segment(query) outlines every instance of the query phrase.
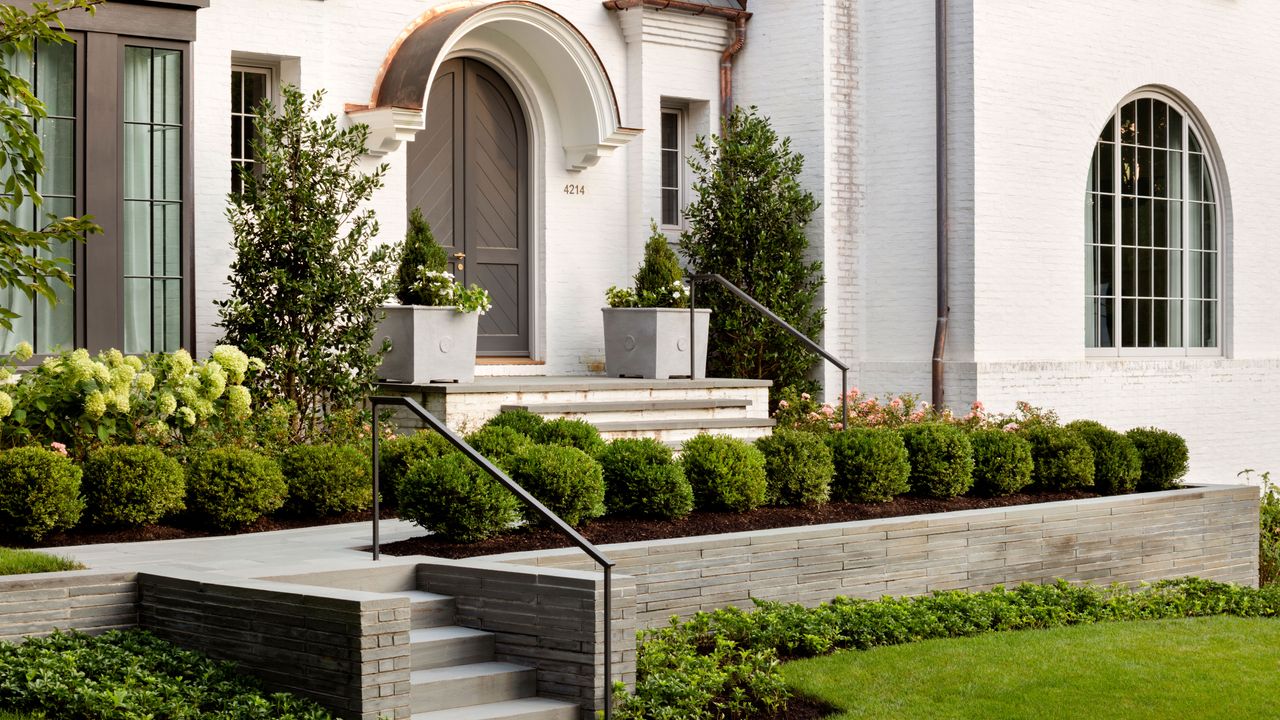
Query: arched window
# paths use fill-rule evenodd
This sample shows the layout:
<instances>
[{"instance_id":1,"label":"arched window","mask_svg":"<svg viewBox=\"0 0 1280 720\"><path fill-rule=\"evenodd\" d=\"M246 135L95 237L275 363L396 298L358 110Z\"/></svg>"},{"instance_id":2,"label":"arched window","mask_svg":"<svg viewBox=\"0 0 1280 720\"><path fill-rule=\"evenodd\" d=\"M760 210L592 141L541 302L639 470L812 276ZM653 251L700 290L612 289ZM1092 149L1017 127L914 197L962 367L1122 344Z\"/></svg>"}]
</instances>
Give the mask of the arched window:
<instances>
[{"instance_id":1,"label":"arched window","mask_svg":"<svg viewBox=\"0 0 1280 720\"><path fill-rule=\"evenodd\" d=\"M1089 177L1085 222L1086 262L1086 346L1103 354L1201 354L1218 352L1221 332L1220 260L1222 242L1217 188L1207 146L1192 119L1166 96L1146 91L1126 100L1108 122L1095 148Z\"/></svg>"}]
</instances>

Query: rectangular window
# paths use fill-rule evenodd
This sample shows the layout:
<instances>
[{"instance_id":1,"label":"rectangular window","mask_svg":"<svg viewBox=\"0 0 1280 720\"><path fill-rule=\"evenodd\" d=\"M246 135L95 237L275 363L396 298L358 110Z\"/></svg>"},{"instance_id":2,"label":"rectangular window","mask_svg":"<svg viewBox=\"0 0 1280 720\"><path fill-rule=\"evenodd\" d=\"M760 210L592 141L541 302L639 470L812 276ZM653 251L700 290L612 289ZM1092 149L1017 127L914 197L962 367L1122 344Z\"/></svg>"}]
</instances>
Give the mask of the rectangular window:
<instances>
[{"instance_id":1,"label":"rectangular window","mask_svg":"<svg viewBox=\"0 0 1280 720\"><path fill-rule=\"evenodd\" d=\"M233 67L231 77L231 185L233 194L242 192L241 172L245 170L252 171L254 160L252 146L254 138L254 114L264 100L272 100L273 77L271 69L255 67Z\"/></svg>"},{"instance_id":2,"label":"rectangular window","mask_svg":"<svg viewBox=\"0 0 1280 720\"><path fill-rule=\"evenodd\" d=\"M33 125L40 139L45 159L45 171L36 184L43 201L39 207L28 197L8 214L7 220L22 229L35 230L47 225L51 217L76 216L78 207L78 164L77 49L72 43L54 44L40 42L31 54L12 53L3 58L6 68L29 83L38 99L44 103L47 115ZM60 300L56 305L40 295L31 301L20 289L12 287L0 290L0 302L21 316L13 320L13 331L0 330L0 353L10 353L19 342L28 341L40 355L75 345L75 294L71 287L56 281L52 284ZM72 242L54 247L46 256L66 259L64 269L75 278L76 247Z\"/></svg>"},{"instance_id":3,"label":"rectangular window","mask_svg":"<svg viewBox=\"0 0 1280 720\"><path fill-rule=\"evenodd\" d=\"M128 353L173 351L182 345L183 315L183 59L181 51L173 49L127 46L124 57L123 235L124 253L124 349Z\"/></svg>"},{"instance_id":4,"label":"rectangular window","mask_svg":"<svg viewBox=\"0 0 1280 720\"><path fill-rule=\"evenodd\" d=\"M661 120L661 226L669 228L679 228L683 222L683 163L684 159L683 144L684 112L677 109L663 109Z\"/></svg>"}]
</instances>

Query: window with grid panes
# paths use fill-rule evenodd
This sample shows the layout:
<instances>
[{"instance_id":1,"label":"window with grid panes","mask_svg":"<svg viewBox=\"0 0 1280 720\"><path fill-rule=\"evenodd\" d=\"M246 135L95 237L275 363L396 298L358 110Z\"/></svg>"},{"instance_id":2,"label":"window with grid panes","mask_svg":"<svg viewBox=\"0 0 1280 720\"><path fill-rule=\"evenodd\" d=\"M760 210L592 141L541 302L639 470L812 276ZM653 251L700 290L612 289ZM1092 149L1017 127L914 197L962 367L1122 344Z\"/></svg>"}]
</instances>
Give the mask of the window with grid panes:
<instances>
[{"instance_id":1,"label":"window with grid panes","mask_svg":"<svg viewBox=\"0 0 1280 720\"><path fill-rule=\"evenodd\" d=\"M1213 161L1195 124L1170 98L1146 92L1125 101L1103 129L1092 159L1086 202L1086 344L1097 354L1212 354L1220 347L1221 309L1220 284L1221 230Z\"/></svg>"},{"instance_id":2,"label":"window with grid panes","mask_svg":"<svg viewBox=\"0 0 1280 720\"><path fill-rule=\"evenodd\" d=\"M37 187L43 201L38 206L29 197L10 212L7 220L25 230L35 230L48 225L51 216L65 217L78 214L78 179L77 144L78 133L76 48L72 43L54 44L39 42L31 53L10 53L1 58L10 72L26 80L39 100L45 105L46 117L33 122L44 154L45 172L38 178ZM12 320L13 330L0 329L0 353L10 353L21 341L29 342L39 355L59 349L75 347L75 297L73 288L54 280L52 284L59 299L56 305L38 294L33 300L17 287L0 289L0 301L20 316ZM72 243L55 246L49 255L66 259L65 269L74 279L76 274L76 249Z\"/></svg>"},{"instance_id":3,"label":"window with grid panes","mask_svg":"<svg viewBox=\"0 0 1280 720\"><path fill-rule=\"evenodd\" d=\"M231 75L231 179L232 192L239 193L242 189L241 171L252 171L254 161L252 146L254 138L254 113L263 101L271 99L272 83L272 71L266 68L246 67L233 67Z\"/></svg>"},{"instance_id":4,"label":"window with grid panes","mask_svg":"<svg viewBox=\"0 0 1280 720\"><path fill-rule=\"evenodd\" d=\"M662 227L673 228L681 227L683 221L683 144L682 140L684 120L683 110L675 109L663 109L661 117L661 221Z\"/></svg>"}]
</instances>

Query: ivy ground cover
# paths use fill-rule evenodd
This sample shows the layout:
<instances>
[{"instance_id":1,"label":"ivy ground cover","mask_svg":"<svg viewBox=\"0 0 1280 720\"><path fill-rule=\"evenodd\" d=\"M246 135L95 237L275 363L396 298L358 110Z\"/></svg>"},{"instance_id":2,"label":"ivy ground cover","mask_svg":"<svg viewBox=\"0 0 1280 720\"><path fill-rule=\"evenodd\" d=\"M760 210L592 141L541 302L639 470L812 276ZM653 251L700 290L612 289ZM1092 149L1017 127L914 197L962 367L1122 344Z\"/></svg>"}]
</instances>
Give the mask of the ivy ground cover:
<instances>
[{"instance_id":1,"label":"ivy ground cover","mask_svg":"<svg viewBox=\"0 0 1280 720\"><path fill-rule=\"evenodd\" d=\"M1273 618L1244 618L1224 616L1103 624L936 640L850 652L785 664L782 673L795 692L826 702L840 710L831 720L907 718L967 719L1118 718L1126 720L1162 720L1166 718L1258 718L1275 716L1274 697L1280 689L1276 648L1280 646L1280 621Z\"/></svg>"}]
</instances>

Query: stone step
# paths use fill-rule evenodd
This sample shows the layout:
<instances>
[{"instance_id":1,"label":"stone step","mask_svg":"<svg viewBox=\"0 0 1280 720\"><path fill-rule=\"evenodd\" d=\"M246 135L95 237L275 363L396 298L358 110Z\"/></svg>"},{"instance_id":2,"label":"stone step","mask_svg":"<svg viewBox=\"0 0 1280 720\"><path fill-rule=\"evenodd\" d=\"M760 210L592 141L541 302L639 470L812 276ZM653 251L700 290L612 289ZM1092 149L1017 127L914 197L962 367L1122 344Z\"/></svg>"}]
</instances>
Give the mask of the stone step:
<instances>
[{"instance_id":1,"label":"stone step","mask_svg":"<svg viewBox=\"0 0 1280 720\"><path fill-rule=\"evenodd\" d=\"M603 437L609 440L626 437L650 437L670 445L690 439L703 432L726 435L746 440L753 440L771 434L775 421L770 418L739 418L733 419L711 418L703 420L651 421L632 421L595 423Z\"/></svg>"},{"instance_id":2,"label":"stone step","mask_svg":"<svg viewBox=\"0 0 1280 720\"><path fill-rule=\"evenodd\" d=\"M409 720L579 720L582 714L581 708L575 704L540 698L521 699L468 707L433 711L413 714Z\"/></svg>"},{"instance_id":3,"label":"stone step","mask_svg":"<svg viewBox=\"0 0 1280 720\"><path fill-rule=\"evenodd\" d=\"M496 703L533 696L536 692L535 671L528 667L504 662L485 662L415 671L410 676L412 710L424 712Z\"/></svg>"},{"instance_id":4,"label":"stone step","mask_svg":"<svg viewBox=\"0 0 1280 720\"><path fill-rule=\"evenodd\" d=\"M422 670L492 661L495 643L494 634L455 625L410 630L411 670Z\"/></svg>"},{"instance_id":5,"label":"stone step","mask_svg":"<svg viewBox=\"0 0 1280 720\"><path fill-rule=\"evenodd\" d=\"M595 424L606 422L621 422L647 420L685 420L719 418L728 419L767 415L767 407L754 408L750 398L696 398L692 399L659 399L620 401L591 401L548 403L515 403L502 405L500 410L524 409L548 418L565 418L586 420Z\"/></svg>"},{"instance_id":6,"label":"stone step","mask_svg":"<svg viewBox=\"0 0 1280 720\"><path fill-rule=\"evenodd\" d=\"M405 597L410 600L411 615L411 629L420 629L450 625L454 623L456 607L454 597L421 591L399 591L386 594L396 596Z\"/></svg>"}]
</instances>

